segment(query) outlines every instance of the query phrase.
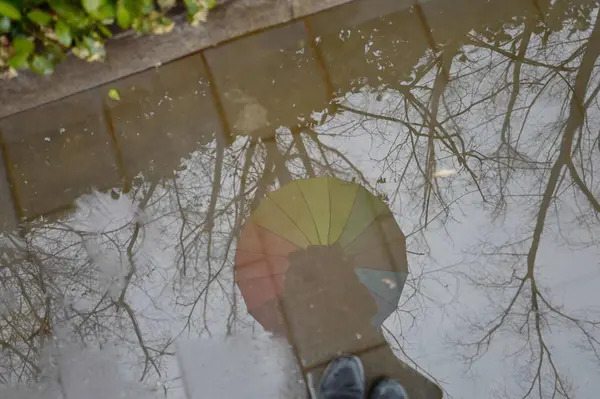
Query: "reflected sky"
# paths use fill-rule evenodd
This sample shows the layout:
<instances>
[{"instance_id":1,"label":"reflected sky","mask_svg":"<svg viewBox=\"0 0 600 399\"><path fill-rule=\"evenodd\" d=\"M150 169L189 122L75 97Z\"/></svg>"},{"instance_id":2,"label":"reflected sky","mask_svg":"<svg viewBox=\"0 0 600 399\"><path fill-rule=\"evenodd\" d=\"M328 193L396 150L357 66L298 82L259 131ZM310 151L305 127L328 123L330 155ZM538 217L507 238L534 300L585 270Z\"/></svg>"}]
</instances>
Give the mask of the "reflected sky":
<instances>
[{"instance_id":1,"label":"reflected sky","mask_svg":"<svg viewBox=\"0 0 600 399\"><path fill-rule=\"evenodd\" d=\"M121 90L121 104L104 99L105 86L90 94L95 100L68 100L87 104L81 120L42 131L26 115L0 121L3 151L20 225L0 235L0 381L8 386L49 383L62 364L48 347L60 342L75 342L93 350L109 348L125 371L120 378L139 382L131 389L159 397L184 398L174 353L177 339L220 337L245 332L260 334L262 328L249 315L233 279L236 242L244 220L266 194L297 178L331 176L359 183L388 203L407 239L409 274L397 311L384 323L385 337L401 358L439 384L448 397L593 397L600 387L595 379L600 361L598 243L599 188L595 174L598 156L600 22L595 2L583 0L459 2L474 11L464 16L452 2L429 2L420 7L384 0L376 2L358 2L245 38L110 85Z\"/></svg>"}]
</instances>

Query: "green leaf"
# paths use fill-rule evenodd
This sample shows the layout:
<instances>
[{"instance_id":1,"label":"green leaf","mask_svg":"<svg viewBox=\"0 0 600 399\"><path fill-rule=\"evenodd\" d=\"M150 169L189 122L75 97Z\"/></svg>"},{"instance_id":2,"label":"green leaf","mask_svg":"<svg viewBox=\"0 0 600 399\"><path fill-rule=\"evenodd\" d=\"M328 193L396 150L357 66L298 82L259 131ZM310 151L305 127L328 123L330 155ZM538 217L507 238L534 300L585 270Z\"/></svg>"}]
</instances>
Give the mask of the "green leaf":
<instances>
[{"instance_id":1,"label":"green leaf","mask_svg":"<svg viewBox=\"0 0 600 399\"><path fill-rule=\"evenodd\" d=\"M72 43L72 37L70 27L65 23L61 19L56 23L55 30L56 36L59 43L66 47L70 47Z\"/></svg>"},{"instance_id":2,"label":"green leaf","mask_svg":"<svg viewBox=\"0 0 600 399\"><path fill-rule=\"evenodd\" d=\"M25 69L29 67L28 59L31 53L27 53L23 52L24 53L16 53L9 58L8 63L9 66L15 69Z\"/></svg>"},{"instance_id":3,"label":"green leaf","mask_svg":"<svg viewBox=\"0 0 600 399\"><path fill-rule=\"evenodd\" d=\"M63 48L56 44L51 42L47 42L46 45L46 58L51 61L55 65L61 61L66 57Z\"/></svg>"},{"instance_id":4,"label":"green leaf","mask_svg":"<svg viewBox=\"0 0 600 399\"><path fill-rule=\"evenodd\" d=\"M111 3L107 3L99 7L97 11L92 14L95 18L101 21L106 21L111 24L116 16L116 9L115 4Z\"/></svg>"},{"instance_id":5,"label":"green leaf","mask_svg":"<svg viewBox=\"0 0 600 399\"><path fill-rule=\"evenodd\" d=\"M118 90L113 88L109 90L108 95L109 98L115 101L120 101L120 94Z\"/></svg>"},{"instance_id":6,"label":"green leaf","mask_svg":"<svg viewBox=\"0 0 600 399\"><path fill-rule=\"evenodd\" d=\"M14 39L12 43L13 49L16 54L24 54L29 55L34 51L35 47L34 43L30 40L24 37L19 37Z\"/></svg>"},{"instance_id":7,"label":"green leaf","mask_svg":"<svg viewBox=\"0 0 600 399\"><path fill-rule=\"evenodd\" d=\"M216 7L217 3L217 1L215 0L203 0L203 3L206 9L210 10Z\"/></svg>"},{"instance_id":8,"label":"green leaf","mask_svg":"<svg viewBox=\"0 0 600 399\"><path fill-rule=\"evenodd\" d=\"M133 16L128 6L129 0L118 0L116 13L118 26L119 25L122 29L126 29L130 27L133 21Z\"/></svg>"},{"instance_id":9,"label":"green leaf","mask_svg":"<svg viewBox=\"0 0 600 399\"><path fill-rule=\"evenodd\" d=\"M86 58L87 61L95 61L104 59L106 52L104 45L104 43L96 38L93 38L89 36L83 37L83 44L88 51L88 55Z\"/></svg>"},{"instance_id":10,"label":"green leaf","mask_svg":"<svg viewBox=\"0 0 600 399\"><path fill-rule=\"evenodd\" d=\"M192 26L196 26L201 23L206 22L207 17L208 13L208 10L202 7L199 11L192 15L187 17L189 20L192 25Z\"/></svg>"},{"instance_id":11,"label":"green leaf","mask_svg":"<svg viewBox=\"0 0 600 399\"><path fill-rule=\"evenodd\" d=\"M147 14L153 11L154 9L154 1L152 0L138 0L136 14L140 15L140 13L143 14Z\"/></svg>"},{"instance_id":12,"label":"green leaf","mask_svg":"<svg viewBox=\"0 0 600 399\"><path fill-rule=\"evenodd\" d=\"M0 33L7 33L10 31L11 27L11 20L7 17L0 17Z\"/></svg>"},{"instance_id":13,"label":"green leaf","mask_svg":"<svg viewBox=\"0 0 600 399\"><path fill-rule=\"evenodd\" d=\"M34 55L34 56L30 64L30 68L33 72L44 75L48 75L54 71L54 66L50 60L43 56L39 55Z\"/></svg>"},{"instance_id":14,"label":"green leaf","mask_svg":"<svg viewBox=\"0 0 600 399\"><path fill-rule=\"evenodd\" d=\"M83 7L88 13L92 13L99 9L101 7L106 3L106 0L81 0Z\"/></svg>"},{"instance_id":15,"label":"green leaf","mask_svg":"<svg viewBox=\"0 0 600 399\"><path fill-rule=\"evenodd\" d=\"M28 60L30 56L33 52L35 48L35 46L33 42L27 38L23 37L16 37L12 43L13 55L9 58L8 62L11 67L15 69L24 69L28 67Z\"/></svg>"},{"instance_id":16,"label":"green leaf","mask_svg":"<svg viewBox=\"0 0 600 399\"><path fill-rule=\"evenodd\" d=\"M151 32L155 34L163 34L168 33L172 31L175 25L173 21L170 19L166 17L161 17L153 24Z\"/></svg>"},{"instance_id":17,"label":"green leaf","mask_svg":"<svg viewBox=\"0 0 600 399\"><path fill-rule=\"evenodd\" d=\"M84 60L88 59L90 55L89 51L85 46L83 43L81 43L71 48L72 53L77 57Z\"/></svg>"},{"instance_id":18,"label":"green leaf","mask_svg":"<svg viewBox=\"0 0 600 399\"><path fill-rule=\"evenodd\" d=\"M27 18L41 27L45 27L50 23L52 19L51 15L45 12L38 9L33 10L27 14Z\"/></svg>"},{"instance_id":19,"label":"green leaf","mask_svg":"<svg viewBox=\"0 0 600 399\"><path fill-rule=\"evenodd\" d=\"M66 0L49 0L49 3L52 9L73 29L84 29L90 26L92 22L86 13L81 9L77 8L72 5Z\"/></svg>"},{"instance_id":20,"label":"green leaf","mask_svg":"<svg viewBox=\"0 0 600 399\"><path fill-rule=\"evenodd\" d=\"M162 10L168 10L172 8L176 5L176 0L157 0L157 2L159 6Z\"/></svg>"},{"instance_id":21,"label":"green leaf","mask_svg":"<svg viewBox=\"0 0 600 399\"><path fill-rule=\"evenodd\" d=\"M184 0L184 3L188 12L188 15L191 16L195 15L199 10L200 12L200 7L198 3L194 0Z\"/></svg>"},{"instance_id":22,"label":"green leaf","mask_svg":"<svg viewBox=\"0 0 600 399\"><path fill-rule=\"evenodd\" d=\"M21 18L21 14L19 10L12 4L5 0L0 0L0 15L5 16L13 20L20 20Z\"/></svg>"},{"instance_id":23,"label":"green leaf","mask_svg":"<svg viewBox=\"0 0 600 399\"><path fill-rule=\"evenodd\" d=\"M98 24L98 26L97 27L100 32L101 33L106 37L112 37L112 33L106 26L102 24Z\"/></svg>"}]
</instances>

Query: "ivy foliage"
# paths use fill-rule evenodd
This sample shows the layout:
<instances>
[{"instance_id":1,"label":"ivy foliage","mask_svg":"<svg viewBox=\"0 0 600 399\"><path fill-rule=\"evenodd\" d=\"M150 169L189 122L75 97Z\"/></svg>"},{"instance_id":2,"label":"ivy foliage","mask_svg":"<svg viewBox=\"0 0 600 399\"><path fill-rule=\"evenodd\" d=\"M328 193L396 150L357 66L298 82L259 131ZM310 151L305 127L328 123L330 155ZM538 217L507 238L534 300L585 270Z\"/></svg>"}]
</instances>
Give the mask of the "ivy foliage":
<instances>
[{"instance_id":1,"label":"ivy foliage","mask_svg":"<svg viewBox=\"0 0 600 399\"><path fill-rule=\"evenodd\" d=\"M175 0L0 0L0 78L10 78L16 76L19 70L30 70L39 74L51 74L58 63L70 53L89 62L102 60L106 57L105 41L119 31L132 29L141 34L162 34L170 32L175 26L168 12L177 7L185 8L189 22L195 25L206 20L207 11L215 7L217 0L185 0L181 3Z\"/></svg>"}]
</instances>

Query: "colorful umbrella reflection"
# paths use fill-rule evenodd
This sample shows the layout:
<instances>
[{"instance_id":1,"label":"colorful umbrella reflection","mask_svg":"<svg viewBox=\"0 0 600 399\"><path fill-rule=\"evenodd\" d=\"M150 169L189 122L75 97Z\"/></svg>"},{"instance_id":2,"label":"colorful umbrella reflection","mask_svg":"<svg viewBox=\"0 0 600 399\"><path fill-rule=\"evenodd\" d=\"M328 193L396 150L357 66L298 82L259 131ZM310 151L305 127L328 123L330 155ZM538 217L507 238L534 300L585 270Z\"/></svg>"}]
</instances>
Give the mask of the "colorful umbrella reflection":
<instances>
[{"instance_id":1,"label":"colorful umbrella reflection","mask_svg":"<svg viewBox=\"0 0 600 399\"><path fill-rule=\"evenodd\" d=\"M404 235L387 205L360 185L328 177L297 180L266 196L244 225L238 244L235 263L237 282L251 315L268 331L282 333L276 304L283 292L286 271L290 264L290 255L297 251L302 251L311 246L340 246L345 257L351 259L356 274L361 283L368 288L377 305L377 313L371 323L377 327L396 309L408 273Z\"/></svg>"}]
</instances>

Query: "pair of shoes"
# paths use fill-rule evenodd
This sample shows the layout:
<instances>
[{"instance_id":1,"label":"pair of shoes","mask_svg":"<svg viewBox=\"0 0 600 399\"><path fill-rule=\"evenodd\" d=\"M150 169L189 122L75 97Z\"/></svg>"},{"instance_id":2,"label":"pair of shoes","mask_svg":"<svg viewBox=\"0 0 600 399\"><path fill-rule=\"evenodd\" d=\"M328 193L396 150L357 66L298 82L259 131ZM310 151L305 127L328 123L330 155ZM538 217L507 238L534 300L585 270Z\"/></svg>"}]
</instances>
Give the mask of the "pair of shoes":
<instances>
[{"instance_id":1,"label":"pair of shoes","mask_svg":"<svg viewBox=\"0 0 600 399\"><path fill-rule=\"evenodd\" d=\"M325 371L323 378L321 382L318 394L318 399L363 399L366 393L364 369L359 358L355 356L341 356L332 361ZM409 399L407 394L402 385L395 381L390 379L381 379L373 388L369 396L372 399Z\"/></svg>"}]
</instances>

